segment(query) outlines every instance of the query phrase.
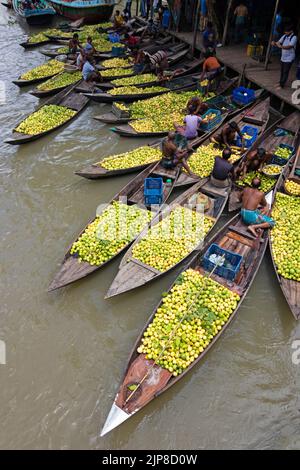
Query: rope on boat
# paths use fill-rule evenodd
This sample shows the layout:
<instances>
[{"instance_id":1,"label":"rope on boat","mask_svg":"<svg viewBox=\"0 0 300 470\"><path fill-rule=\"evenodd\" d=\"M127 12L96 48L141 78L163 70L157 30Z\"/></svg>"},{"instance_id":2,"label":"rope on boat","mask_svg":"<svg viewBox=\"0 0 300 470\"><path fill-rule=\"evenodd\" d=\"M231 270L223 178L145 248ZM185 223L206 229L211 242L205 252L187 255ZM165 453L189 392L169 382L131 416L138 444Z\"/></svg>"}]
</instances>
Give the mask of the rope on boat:
<instances>
[{"instance_id":1,"label":"rope on boat","mask_svg":"<svg viewBox=\"0 0 300 470\"><path fill-rule=\"evenodd\" d=\"M179 322L170 334L170 336L166 344L161 351L157 359L158 360L160 359L169 345L171 341L179 327L187 316L191 308L195 303L197 299L197 297L191 304L189 307L187 311L180 320ZM126 405L143 383L154 368L156 364L155 360L152 365L143 377L136 387L130 394L125 401L125 405ZM218 266L221 265L221 261L225 259L225 255L223 254L207 277L209 279L213 274ZM199 293L201 293L205 286L204 286L200 289Z\"/></svg>"}]
</instances>

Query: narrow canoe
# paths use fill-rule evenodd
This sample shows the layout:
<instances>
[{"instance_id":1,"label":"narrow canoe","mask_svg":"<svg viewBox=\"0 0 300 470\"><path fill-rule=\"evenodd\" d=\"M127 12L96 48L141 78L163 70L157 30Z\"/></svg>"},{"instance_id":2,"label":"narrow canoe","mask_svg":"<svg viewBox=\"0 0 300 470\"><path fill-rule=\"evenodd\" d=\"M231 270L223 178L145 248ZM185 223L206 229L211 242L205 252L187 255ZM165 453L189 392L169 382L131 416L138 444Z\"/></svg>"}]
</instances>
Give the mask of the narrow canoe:
<instances>
[{"instance_id":1,"label":"narrow canoe","mask_svg":"<svg viewBox=\"0 0 300 470\"><path fill-rule=\"evenodd\" d=\"M175 78L166 84L160 86L165 89L161 91L148 92L131 94L117 95L110 94L109 92L105 93L98 92L94 93L85 93L85 97L86 96L97 102L109 103L118 102L132 102L138 100L143 100L167 93L171 91L174 92L180 92L184 91L195 90L197 86L197 81L193 75L189 75L183 77ZM156 85L159 86L159 83L156 82ZM144 86L148 86L146 83Z\"/></svg>"},{"instance_id":2,"label":"narrow canoe","mask_svg":"<svg viewBox=\"0 0 300 470\"><path fill-rule=\"evenodd\" d=\"M166 170L158 163L147 168L128 183L112 200L103 210L113 201L124 200L125 197L128 205L133 205L144 206L144 180L148 177L162 177L164 181L171 178L171 184L165 185L162 204L166 202L172 191L178 175L178 170ZM79 262L77 257L70 253L72 245L71 244L63 260L61 268L50 285L49 288L49 292L63 287L85 277L101 268L117 256L126 249L127 249L130 243L119 252L104 263L99 266L92 265L87 262ZM152 210L159 211L161 206L152 206ZM86 225L75 240L77 240L87 227Z\"/></svg>"},{"instance_id":3,"label":"narrow canoe","mask_svg":"<svg viewBox=\"0 0 300 470\"><path fill-rule=\"evenodd\" d=\"M299 138L298 134L300 129L300 114L297 110L287 117L283 117L270 127L266 132L262 133L255 143L251 150L259 147L263 147L267 152L271 152L273 150L280 144L287 144L297 148L297 143ZM242 188L235 184L229 198L229 207L228 205L229 212L231 212L239 209L241 205L240 203L239 196L242 190ZM277 136L274 133L279 129L283 129L288 130L291 134L284 136ZM248 151L244 157L245 159L247 156Z\"/></svg>"},{"instance_id":4,"label":"narrow canoe","mask_svg":"<svg viewBox=\"0 0 300 470\"><path fill-rule=\"evenodd\" d=\"M50 43L51 42L49 39L44 41L34 42L25 41L21 43L20 42L20 47L21 46L25 49L29 49L41 46L43 46Z\"/></svg>"},{"instance_id":5,"label":"narrow canoe","mask_svg":"<svg viewBox=\"0 0 300 470\"><path fill-rule=\"evenodd\" d=\"M47 97L52 96L66 89L66 88L71 85L66 85L56 88L54 88L46 90L42 90L38 89L38 87L35 88L29 93L36 97L41 98L39 99ZM76 86L74 87L80 86L83 81L84 80L80 79L75 82L72 85ZM57 75L57 79L59 76L60 75Z\"/></svg>"},{"instance_id":6,"label":"narrow canoe","mask_svg":"<svg viewBox=\"0 0 300 470\"><path fill-rule=\"evenodd\" d=\"M102 437L128 419L143 408L156 397L166 391L179 381L195 366L200 363L203 358L224 332L236 316L243 301L248 292L260 266L266 249L268 238L267 230L263 235L260 242L248 233L238 214L226 224L203 248L185 267L184 271L189 268L193 269L203 275L210 275L210 278L240 296L237 306L227 321L202 352L181 374L176 377L169 371L155 364L152 359L146 359L145 355L137 352L146 329L152 322L156 312L161 306L163 301L161 301L141 332L133 348L120 386L101 433ZM243 262L235 281L228 281L213 272L206 272L203 266L203 258L204 254L212 243L216 243L223 248L232 252L243 256ZM190 309L182 312L183 317ZM169 290L173 287L174 283Z\"/></svg>"},{"instance_id":7,"label":"narrow canoe","mask_svg":"<svg viewBox=\"0 0 300 470\"><path fill-rule=\"evenodd\" d=\"M101 166L101 161L91 165L81 170L74 172L79 176L84 177L88 179L100 179L114 176L118 176L130 173L142 171L142 170L150 165L150 164L139 165L121 169L109 170ZM197 138L190 141L189 144L192 150L193 150L199 146L201 142L201 139ZM162 140L159 139L148 145L152 147L157 147L161 145Z\"/></svg>"},{"instance_id":8,"label":"narrow canoe","mask_svg":"<svg viewBox=\"0 0 300 470\"><path fill-rule=\"evenodd\" d=\"M169 130L162 131L156 132L139 132L134 129L131 124L123 124L125 125L117 126L110 129L123 137L137 137L141 138L146 137L155 137L164 136L168 134ZM216 97L210 99L205 102L209 105L210 103L213 107L214 100L220 95L226 92L236 84L236 79L230 79L222 81L216 93ZM223 117L222 122L218 124L218 128L228 115L228 110L226 112L221 110ZM211 133L216 129L212 129L209 133L204 133L199 136L205 139Z\"/></svg>"},{"instance_id":9,"label":"narrow canoe","mask_svg":"<svg viewBox=\"0 0 300 470\"><path fill-rule=\"evenodd\" d=\"M46 131L33 135L26 134L20 133L14 130L12 134L12 138L5 142L14 145L24 144L38 139L48 134L57 130L63 126L67 125L72 121L82 112L89 102L88 98L75 92L74 89L74 85L72 85L66 89L55 95L48 100L37 108L32 114L37 111L43 106L48 105L54 105L65 106L66 108L74 110L76 114L64 122ZM17 128L25 118L17 124L15 128Z\"/></svg>"},{"instance_id":10,"label":"narrow canoe","mask_svg":"<svg viewBox=\"0 0 300 470\"><path fill-rule=\"evenodd\" d=\"M259 101L256 103L247 111L244 109L235 117L230 120L235 122L240 126L251 123L251 126L257 129L259 136L263 134L267 126L269 118L270 98ZM187 173L182 172L177 182L176 186L183 186L194 183L193 178L189 177ZM202 142L202 145L208 145L215 135L221 133L223 128L228 125L228 122L224 123L207 138ZM247 153L253 148L247 149Z\"/></svg>"},{"instance_id":11,"label":"narrow canoe","mask_svg":"<svg viewBox=\"0 0 300 470\"><path fill-rule=\"evenodd\" d=\"M133 249L148 234L146 229L137 238L134 243L128 250L122 259L117 274L112 283L105 297L106 299L132 290L142 286L161 277L177 267L193 253L199 251L203 246L203 240L199 241L198 245L183 258L168 269L164 271L160 271L140 261L133 256ZM151 224L151 228L170 215L170 212L179 206L185 207L189 207L191 197L203 194L208 197L209 204L204 214L214 222L209 232L205 236L205 240L218 221L226 205L231 187L225 189L214 187L206 178L195 184L176 199L170 205L167 210L155 217Z\"/></svg>"},{"instance_id":12,"label":"narrow canoe","mask_svg":"<svg viewBox=\"0 0 300 470\"><path fill-rule=\"evenodd\" d=\"M20 77L16 80L14 80L11 82L20 87L30 86L35 84L40 83L49 79L57 75L58 75L59 72L55 72L57 73L52 73L46 76L40 77L42 78L36 78L29 80L25 80Z\"/></svg>"},{"instance_id":13,"label":"narrow canoe","mask_svg":"<svg viewBox=\"0 0 300 470\"><path fill-rule=\"evenodd\" d=\"M300 320L300 282L295 280L288 279L279 274L274 255L271 234L269 234L269 246L273 265L279 285L287 302L292 313L296 320ZM294 181L300 184L300 178L295 175L295 169L298 168L300 169L300 147L298 147L298 150L294 164L292 168L287 164L285 171L279 179L275 189L275 202L276 200L276 195L279 193L287 194L286 193L284 186L286 179L290 178ZM294 254L297 256L297 253Z\"/></svg>"}]
</instances>

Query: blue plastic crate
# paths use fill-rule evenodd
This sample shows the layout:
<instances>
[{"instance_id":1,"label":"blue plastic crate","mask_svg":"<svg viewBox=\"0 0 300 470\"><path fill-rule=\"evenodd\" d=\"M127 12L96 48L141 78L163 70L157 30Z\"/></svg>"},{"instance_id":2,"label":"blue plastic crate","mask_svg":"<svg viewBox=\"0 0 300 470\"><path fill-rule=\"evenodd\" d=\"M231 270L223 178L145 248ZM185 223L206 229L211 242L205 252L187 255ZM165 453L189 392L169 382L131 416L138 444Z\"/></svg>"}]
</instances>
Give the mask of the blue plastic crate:
<instances>
[{"instance_id":1,"label":"blue plastic crate","mask_svg":"<svg viewBox=\"0 0 300 470\"><path fill-rule=\"evenodd\" d=\"M222 119L222 115L220 110L216 109L208 109L208 111L201 117L203 118L212 113L216 114L216 117L208 122L201 122L201 129L205 131L209 131L215 127L216 125L220 123Z\"/></svg>"},{"instance_id":2,"label":"blue plastic crate","mask_svg":"<svg viewBox=\"0 0 300 470\"><path fill-rule=\"evenodd\" d=\"M241 129L241 133L243 134L247 134L253 137L250 138L252 139L245 139L244 147L249 148L254 144L258 136L258 129L254 127L247 125L246 125ZM240 136L238 135L236 140L236 144L237 146L242 147L242 140Z\"/></svg>"},{"instance_id":3,"label":"blue plastic crate","mask_svg":"<svg viewBox=\"0 0 300 470\"><path fill-rule=\"evenodd\" d=\"M144 199L145 205L157 204L161 204L163 199L163 179L161 178L146 178L144 182Z\"/></svg>"},{"instance_id":4,"label":"blue plastic crate","mask_svg":"<svg viewBox=\"0 0 300 470\"><path fill-rule=\"evenodd\" d=\"M125 52L125 48L121 47L112 46L114 47L112 47L112 51L111 53L113 57L115 57L122 56Z\"/></svg>"},{"instance_id":5,"label":"blue plastic crate","mask_svg":"<svg viewBox=\"0 0 300 470\"><path fill-rule=\"evenodd\" d=\"M221 255L219 256L225 255L225 263L230 263L231 267L219 266L215 269L214 273L228 280L233 281L238 273L240 269L243 258L244 257L240 255L227 250L223 249L216 244L212 244L206 252L203 259L203 266L205 270L211 272L215 268L215 264L208 259L212 254Z\"/></svg>"},{"instance_id":6,"label":"blue plastic crate","mask_svg":"<svg viewBox=\"0 0 300 470\"><path fill-rule=\"evenodd\" d=\"M294 153L295 152L295 148L287 144L283 144L283 143L278 146L281 148L287 148L291 150L292 152L289 158L287 159L281 157L274 154L273 155L270 163L275 164L282 166L286 165Z\"/></svg>"},{"instance_id":7,"label":"blue plastic crate","mask_svg":"<svg viewBox=\"0 0 300 470\"><path fill-rule=\"evenodd\" d=\"M246 105L254 101L255 101L255 91L249 88L239 87L233 90L232 97L233 101L240 105Z\"/></svg>"}]
</instances>

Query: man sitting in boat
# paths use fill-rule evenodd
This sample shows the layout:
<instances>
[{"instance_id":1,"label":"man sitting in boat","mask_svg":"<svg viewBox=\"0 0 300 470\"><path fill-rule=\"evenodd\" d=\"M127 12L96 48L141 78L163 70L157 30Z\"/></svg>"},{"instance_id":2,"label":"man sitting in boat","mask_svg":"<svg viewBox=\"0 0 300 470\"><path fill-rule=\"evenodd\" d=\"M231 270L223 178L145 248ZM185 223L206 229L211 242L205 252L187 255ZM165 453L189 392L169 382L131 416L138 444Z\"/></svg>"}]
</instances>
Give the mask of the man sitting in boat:
<instances>
[{"instance_id":1,"label":"man sitting in boat","mask_svg":"<svg viewBox=\"0 0 300 470\"><path fill-rule=\"evenodd\" d=\"M96 50L93 44L93 40L91 36L88 36L87 38L87 42L83 49L85 54L90 56L94 54L96 51Z\"/></svg>"},{"instance_id":2,"label":"man sitting in boat","mask_svg":"<svg viewBox=\"0 0 300 470\"><path fill-rule=\"evenodd\" d=\"M220 134L218 134L210 140L214 143L217 143L225 146L231 150L231 146L235 144L236 138L236 134L238 134L242 140L242 148L244 145L244 138L238 125L235 121L231 121L225 126L224 127Z\"/></svg>"},{"instance_id":3,"label":"man sitting in boat","mask_svg":"<svg viewBox=\"0 0 300 470\"><path fill-rule=\"evenodd\" d=\"M192 114L200 116L202 115L209 109L207 104L203 102L199 96L194 96L188 101L187 105L187 109L191 109L189 110L193 113Z\"/></svg>"},{"instance_id":4,"label":"man sitting in boat","mask_svg":"<svg viewBox=\"0 0 300 470\"><path fill-rule=\"evenodd\" d=\"M101 77L99 73L100 72L97 72L94 66L93 64L92 66L91 60L87 57L85 57L83 66L82 70L82 74L83 78L86 82L99 82L101 81Z\"/></svg>"},{"instance_id":5,"label":"man sitting in boat","mask_svg":"<svg viewBox=\"0 0 300 470\"><path fill-rule=\"evenodd\" d=\"M210 179L212 184L217 187L224 188L228 188L231 184L231 178L233 174L233 165L229 161L232 153L230 149L226 148L222 152L222 157L216 155L214 165Z\"/></svg>"},{"instance_id":6,"label":"man sitting in boat","mask_svg":"<svg viewBox=\"0 0 300 470\"><path fill-rule=\"evenodd\" d=\"M136 48L139 42L139 37L138 37L133 34L125 33L123 42L129 49L133 49Z\"/></svg>"},{"instance_id":7,"label":"man sitting in boat","mask_svg":"<svg viewBox=\"0 0 300 470\"><path fill-rule=\"evenodd\" d=\"M238 177L244 178L246 174L251 171L261 171L264 165L268 163L272 159L272 154L267 152L264 148L258 148L248 153L244 161L242 161L235 171L235 178L240 178Z\"/></svg>"},{"instance_id":8,"label":"man sitting in boat","mask_svg":"<svg viewBox=\"0 0 300 470\"><path fill-rule=\"evenodd\" d=\"M74 33L72 39L70 39L68 47L69 47L69 53L72 54L76 54L79 50L80 48L79 37L77 33Z\"/></svg>"},{"instance_id":9,"label":"man sitting in boat","mask_svg":"<svg viewBox=\"0 0 300 470\"><path fill-rule=\"evenodd\" d=\"M259 235L261 229L268 229L274 227L275 223L273 219L269 216L270 214L270 209L265 198L264 192L260 190L261 182L259 178L254 178L252 181L252 188L248 187L244 189L240 196L240 199L242 203L241 216L244 223L248 225L248 229L255 237Z\"/></svg>"},{"instance_id":10,"label":"man sitting in boat","mask_svg":"<svg viewBox=\"0 0 300 470\"><path fill-rule=\"evenodd\" d=\"M186 158L188 154L188 150L186 149L180 148L176 145L175 140L176 136L175 132L169 132L168 136L163 139L162 144L162 151L163 157L161 161L161 165L166 169L173 169L177 166L181 166L188 172L189 176L199 178L192 173L189 167L186 162Z\"/></svg>"},{"instance_id":11,"label":"man sitting in boat","mask_svg":"<svg viewBox=\"0 0 300 470\"><path fill-rule=\"evenodd\" d=\"M147 69L151 72L153 72L162 75L168 67L167 53L162 50L160 50L155 53L151 55L147 52L144 52L144 56L145 70Z\"/></svg>"},{"instance_id":12,"label":"man sitting in boat","mask_svg":"<svg viewBox=\"0 0 300 470\"><path fill-rule=\"evenodd\" d=\"M116 10L116 11L113 17L113 28L116 29L120 29L123 25L125 22L124 17L121 15L119 10Z\"/></svg>"}]
</instances>

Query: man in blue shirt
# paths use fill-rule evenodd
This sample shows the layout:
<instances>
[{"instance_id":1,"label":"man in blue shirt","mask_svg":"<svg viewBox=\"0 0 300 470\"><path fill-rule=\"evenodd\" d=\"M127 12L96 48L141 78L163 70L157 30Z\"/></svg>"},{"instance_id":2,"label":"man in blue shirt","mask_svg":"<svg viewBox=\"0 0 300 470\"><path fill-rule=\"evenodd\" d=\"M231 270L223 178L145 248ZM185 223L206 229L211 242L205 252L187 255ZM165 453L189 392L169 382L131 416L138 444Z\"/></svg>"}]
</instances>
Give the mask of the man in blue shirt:
<instances>
[{"instance_id":1,"label":"man in blue shirt","mask_svg":"<svg viewBox=\"0 0 300 470\"><path fill-rule=\"evenodd\" d=\"M278 42L272 42L272 46L275 46L281 49L281 67L280 84L275 88L282 89L286 84L292 65L295 60L296 56L297 36L294 34L292 25L288 25L285 29L285 32Z\"/></svg>"},{"instance_id":2,"label":"man in blue shirt","mask_svg":"<svg viewBox=\"0 0 300 470\"><path fill-rule=\"evenodd\" d=\"M91 63L87 57L84 61L84 64L82 69L82 73L83 79L87 82L95 81L96 82L100 81L100 75L96 70L95 68Z\"/></svg>"},{"instance_id":3,"label":"man in blue shirt","mask_svg":"<svg viewBox=\"0 0 300 470\"><path fill-rule=\"evenodd\" d=\"M210 51L215 51L217 42L216 39L216 35L215 31L213 27L213 23L212 22L208 22L205 30L203 33L203 45L206 52L209 48Z\"/></svg>"}]
</instances>

